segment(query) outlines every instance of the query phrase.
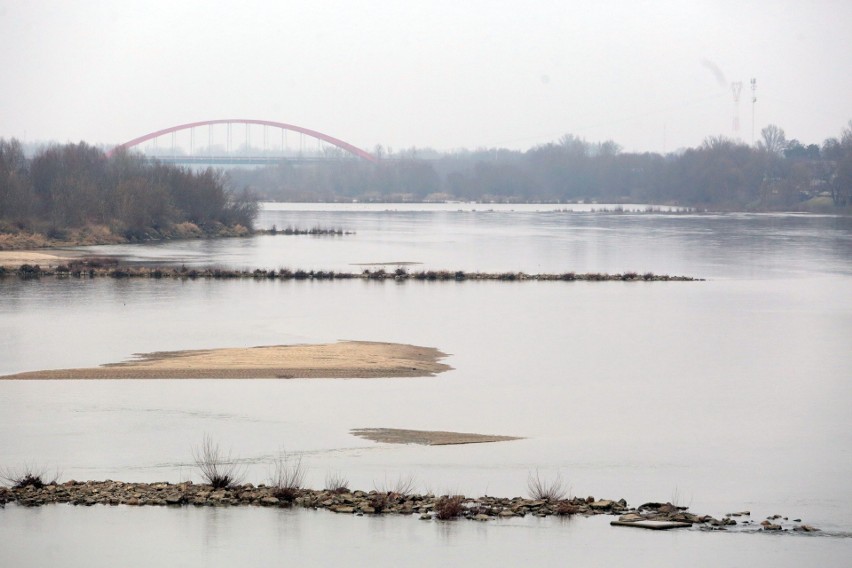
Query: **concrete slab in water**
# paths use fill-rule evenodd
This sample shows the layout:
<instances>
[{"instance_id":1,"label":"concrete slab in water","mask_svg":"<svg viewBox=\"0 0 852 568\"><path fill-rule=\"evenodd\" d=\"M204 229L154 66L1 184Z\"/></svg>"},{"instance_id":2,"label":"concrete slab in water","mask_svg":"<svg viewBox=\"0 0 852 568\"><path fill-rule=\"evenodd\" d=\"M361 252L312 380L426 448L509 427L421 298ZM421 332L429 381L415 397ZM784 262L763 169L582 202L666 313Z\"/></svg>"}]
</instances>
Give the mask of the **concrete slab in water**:
<instances>
[{"instance_id":1,"label":"concrete slab in water","mask_svg":"<svg viewBox=\"0 0 852 568\"><path fill-rule=\"evenodd\" d=\"M671 521L657 521L653 520L639 521L620 521L616 520L609 523L613 526L624 526L654 530L665 530L679 528L690 527L691 523Z\"/></svg>"}]
</instances>

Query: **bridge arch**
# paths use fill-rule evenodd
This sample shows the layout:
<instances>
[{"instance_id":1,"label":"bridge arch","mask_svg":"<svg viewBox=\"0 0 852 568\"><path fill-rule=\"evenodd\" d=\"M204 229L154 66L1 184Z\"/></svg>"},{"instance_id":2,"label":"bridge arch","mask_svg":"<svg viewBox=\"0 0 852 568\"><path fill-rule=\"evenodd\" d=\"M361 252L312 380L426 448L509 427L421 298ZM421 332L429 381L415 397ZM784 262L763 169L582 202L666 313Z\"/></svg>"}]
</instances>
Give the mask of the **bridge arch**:
<instances>
[{"instance_id":1,"label":"bridge arch","mask_svg":"<svg viewBox=\"0 0 852 568\"><path fill-rule=\"evenodd\" d=\"M218 119L194 122L170 127L146 134L119 145L108 152L106 156L110 156L119 149L128 149L160 136L184 130L189 130L193 128L221 124L239 124L268 126L300 133L326 142L356 156L371 162L378 162L377 158L368 152L344 141L320 132L295 125L275 121L252 119Z\"/></svg>"}]
</instances>

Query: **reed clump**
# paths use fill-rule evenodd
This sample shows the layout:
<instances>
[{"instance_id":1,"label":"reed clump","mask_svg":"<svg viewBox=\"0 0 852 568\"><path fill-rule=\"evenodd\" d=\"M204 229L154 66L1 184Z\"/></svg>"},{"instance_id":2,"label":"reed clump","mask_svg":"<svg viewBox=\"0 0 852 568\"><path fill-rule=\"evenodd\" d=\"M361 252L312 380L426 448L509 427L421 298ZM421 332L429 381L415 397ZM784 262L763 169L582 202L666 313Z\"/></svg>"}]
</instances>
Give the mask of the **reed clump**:
<instances>
[{"instance_id":1,"label":"reed clump","mask_svg":"<svg viewBox=\"0 0 852 568\"><path fill-rule=\"evenodd\" d=\"M562 479L561 474L557 473L552 479L545 479L541 477L538 471L533 474L531 473L528 478L528 488L529 494L532 499L550 502L555 502L563 500L568 493L568 483Z\"/></svg>"},{"instance_id":2,"label":"reed clump","mask_svg":"<svg viewBox=\"0 0 852 568\"><path fill-rule=\"evenodd\" d=\"M273 488L273 496L285 503L291 503L298 497L303 486L306 472L302 462L302 456L298 454L294 456L289 455L285 452L281 452L274 462L274 471L269 485Z\"/></svg>"},{"instance_id":3,"label":"reed clump","mask_svg":"<svg viewBox=\"0 0 852 568\"><path fill-rule=\"evenodd\" d=\"M462 516L464 497L460 495L455 495L451 496L447 495L439 498L435 504L435 511L436 517L440 520L447 520L456 519Z\"/></svg>"}]
</instances>

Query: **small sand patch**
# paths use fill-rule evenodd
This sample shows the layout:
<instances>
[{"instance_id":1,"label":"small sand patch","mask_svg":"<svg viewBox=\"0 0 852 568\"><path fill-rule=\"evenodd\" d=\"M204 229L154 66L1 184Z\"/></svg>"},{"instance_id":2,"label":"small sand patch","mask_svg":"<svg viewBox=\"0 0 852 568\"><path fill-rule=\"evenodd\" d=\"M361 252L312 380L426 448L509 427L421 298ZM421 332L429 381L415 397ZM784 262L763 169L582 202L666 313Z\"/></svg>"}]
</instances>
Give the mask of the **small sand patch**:
<instances>
[{"instance_id":1,"label":"small sand patch","mask_svg":"<svg viewBox=\"0 0 852 568\"><path fill-rule=\"evenodd\" d=\"M447 445L496 442L523 439L515 436L490 435L441 431L429 431L380 428L364 428L360 429L352 429L351 434L377 442L400 444Z\"/></svg>"},{"instance_id":2,"label":"small sand patch","mask_svg":"<svg viewBox=\"0 0 852 568\"><path fill-rule=\"evenodd\" d=\"M169 379L192 378L241 379L264 378L353 378L416 377L431 376L452 368L438 361L447 355L436 349L402 344L355 341L345 341L331 344L275 346L168 352L141 354L130 361L93 368L36 371L4 376L0 379L19 380L82 379Z\"/></svg>"}]
</instances>

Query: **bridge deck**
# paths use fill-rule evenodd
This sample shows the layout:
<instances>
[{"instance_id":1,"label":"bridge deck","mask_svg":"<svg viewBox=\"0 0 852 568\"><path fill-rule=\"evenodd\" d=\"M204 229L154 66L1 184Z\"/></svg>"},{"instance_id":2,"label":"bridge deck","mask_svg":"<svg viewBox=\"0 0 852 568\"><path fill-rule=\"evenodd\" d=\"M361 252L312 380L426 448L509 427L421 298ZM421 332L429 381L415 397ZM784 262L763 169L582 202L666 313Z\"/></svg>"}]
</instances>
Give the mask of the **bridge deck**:
<instances>
[{"instance_id":1,"label":"bridge deck","mask_svg":"<svg viewBox=\"0 0 852 568\"><path fill-rule=\"evenodd\" d=\"M147 157L152 160L156 159L163 163L179 165L272 165L282 163L317 163L342 161L356 159L348 157L337 157L333 158L302 156L211 156L162 155Z\"/></svg>"}]
</instances>

